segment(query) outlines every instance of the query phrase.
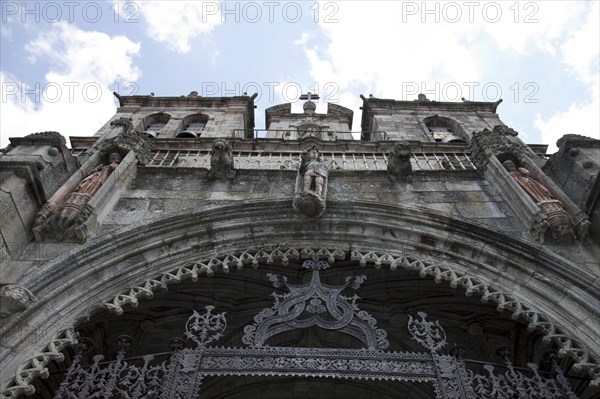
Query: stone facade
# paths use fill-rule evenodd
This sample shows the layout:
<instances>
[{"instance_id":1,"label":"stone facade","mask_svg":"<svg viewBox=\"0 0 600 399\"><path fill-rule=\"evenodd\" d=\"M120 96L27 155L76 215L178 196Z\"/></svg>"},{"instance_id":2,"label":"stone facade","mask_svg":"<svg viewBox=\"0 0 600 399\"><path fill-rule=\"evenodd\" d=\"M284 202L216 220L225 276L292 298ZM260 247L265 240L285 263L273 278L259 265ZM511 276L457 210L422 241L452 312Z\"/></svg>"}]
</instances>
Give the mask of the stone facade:
<instances>
[{"instance_id":1,"label":"stone facade","mask_svg":"<svg viewBox=\"0 0 600 399\"><path fill-rule=\"evenodd\" d=\"M83 342L111 359L125 341L132 357L164 351L168 341L182 330L191 311L209 305L228 310L231 335L224 337L223 345L238 346L244 326L263 307L270 293L265 284L266 274L274 270L291 281L308 281L301 264L307 261L327 261L331 266L322 276L326 284L335 285L349 276L366 275L359 301L387 332L391 350L418 350L401 328L419 311L435 315L465 358L497 364L499 352L520 368L531 362L547 372L554 354L578 398L595 397L600 379L599 275L600 271L598 141L568 134L559 143L559 152L547 159L544 146L526 145L496 114L498 103L437 103L422 96L414 102L363 97L362 140L352 140L352 110L330 103L326 114L315 113L314 95L305 95L304 113L292 113L290 103L266 109L266 130L254 131L254 97L202 98L193 92L183 97L121 96L119 112L93 137L72 137L70 152L58 134L37 134L12 141L0 157L2 168L2 263L0 267L0 351L2 395L7 398L26 394L53 397L78 346ZM210 377L203 384L207 397L274 397L284 389L306 397L311 385L284 379L287 388L278 388L277 379ZM349 397L379 390L382 397L434 398L437 391L422 384L380 385L377 381L342 384L316 379L316 390ZM307 334L294 330L273 338L279 346L358 349L356 341L313 328ZM70 226L54 223L51 234L42 229L98 171L113 165L90 193ZM547 200L564 211L574 236L568 241L552 235L553 218L543 211ZM503 164L510 159L549 193L549 200L530 195Z\"/></svg>"}]
</instances>

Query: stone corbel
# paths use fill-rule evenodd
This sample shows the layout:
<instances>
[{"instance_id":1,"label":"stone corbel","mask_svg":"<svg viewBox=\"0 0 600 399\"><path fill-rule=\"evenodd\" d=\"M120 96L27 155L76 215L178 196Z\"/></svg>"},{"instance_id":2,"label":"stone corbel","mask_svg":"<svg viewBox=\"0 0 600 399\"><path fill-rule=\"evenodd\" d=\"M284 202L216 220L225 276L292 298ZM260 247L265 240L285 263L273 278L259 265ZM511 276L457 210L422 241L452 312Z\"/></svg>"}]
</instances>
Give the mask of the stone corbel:
<instances>
[{"instance_id":1,"label":"stone corbel","mask_svg":"<svg viewBox=\"0 0 600 399\"><path fill-rule=\"evenodd\" d=\"M0 287L0 318L6 318L12 316L12 315L25 310L36 300L35 296L26 288L19 285L10 284Z\"/></svg>"}]
</instances>

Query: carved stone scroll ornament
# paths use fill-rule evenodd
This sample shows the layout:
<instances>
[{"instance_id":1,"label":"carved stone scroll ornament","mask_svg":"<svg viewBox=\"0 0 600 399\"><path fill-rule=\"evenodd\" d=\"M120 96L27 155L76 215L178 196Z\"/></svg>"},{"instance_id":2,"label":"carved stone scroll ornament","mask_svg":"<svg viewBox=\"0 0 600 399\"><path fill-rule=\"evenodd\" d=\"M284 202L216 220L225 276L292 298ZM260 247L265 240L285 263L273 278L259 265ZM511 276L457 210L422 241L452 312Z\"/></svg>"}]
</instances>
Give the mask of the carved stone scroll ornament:
<instances>
[{"instance_id":1,"label":"carved stone scroll ornament","mask_svg":"<svg viewBox=\"0 0 600 399\"><path fill-rule=\"evenodd\" d=\"M28 308L35 300L34 295L26 288L19 285L10 284L0 287L0 318L5 318L22 311Z\"/></svg>"},{"instance_id":2,"label":"carved stone scroll ornament","mask_svg":"<svg viewBox=\"0 0 600 399\"><path fill-rule=\"evenodd\" d=\"M211 168L207 178L212 179L233 179L235 175L233 153L231 145L228 141L221 139L217 139L212 143Z\"/></svg>"},{"instance_id":3,"label":"carved stone scroll ornament","mask_svg":"<svg viewBox=\"0 0 600 399\"><path fill-rule=\"evenodd\" d=\"M296 180L296 188L293 203L293 208L298 212L309 217L317 217L323 214L326 206L326 201L328 177L329 170L321 159L319 151L316 147L311 147L302 157Z\"/></svg>"},{"instance_id":4,"label":"carved stone scroll ornament","mask_svg":"<svg viewBox=\"0 0 600 399\"><path fill-rule=\"evenodd\" d=\"M560 242L572 242L575 238L575 233L572 227L574 223L565 210L562 203L556 198L552 194L543 184L537 181L529 170L523 167L517 167L511 159L503 161L503 165L508 172L521 188L537 205L545 216L545 223L534 223L535 227L538 239L542 240L545 230L542 226L546 224L553 240Z\"/></svg>"},{"instance_id":5,"label":"carved stone scroll ornament","mask_svg":"<svg viewBox=\"0 0 600 399\"><path fill-rule=\"evenodd\" d=\"M45 241L62 241L66 239L71 239L80 240L84 237L79 230L84 223L90 217L91 211L87 205L89 201L107 179L118 166L122 159L121 154L115 150L109 153L106 163L98 166L87 176L85 177L69 195L64 202L54 210L45 206L38 215L34 223L34 231L37 237Z\"/></svg>"},{"instance_id":6,"label":"carved stone scroll ornament","mask_svg":"<svg viewBox=\"0 0 600 399\"><path fill-rule=\"evenodd\" d=\"M390 181L399 181L412 182L411 146L409 142L405 141L401 141L395 145L392 151L388 155L388 164L387 168L389 175Z\"/></svg>"}]
</instances>

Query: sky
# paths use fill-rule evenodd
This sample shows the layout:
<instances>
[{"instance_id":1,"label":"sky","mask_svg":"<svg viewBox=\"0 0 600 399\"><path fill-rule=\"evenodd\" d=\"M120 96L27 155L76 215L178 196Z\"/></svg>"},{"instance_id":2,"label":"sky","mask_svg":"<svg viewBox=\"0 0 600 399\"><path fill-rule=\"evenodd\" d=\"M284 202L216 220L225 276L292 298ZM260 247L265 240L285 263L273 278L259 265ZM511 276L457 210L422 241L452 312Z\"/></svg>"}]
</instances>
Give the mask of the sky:
<instances>
[{"instance_id":1,"label":"sky","mask_svg":"<svg viewBox=\"0 0 600 399\"><path fill-rule=\"evenodd\" d=\"M264 109L290 101L294 112L301 112L300 94L310 91L320 95L317 112L326 112L327 103L336 103L354 110L353 131L360 131L361 95L400 100L414 100L419 92L436 101L493 101L504 99L497 111L502 121L518 131L522 140L532 144L545 143L553 153L557 139L568 132L598 138L600 130L599 1L223 1L0 1L0 147L7 146L9 138L41 131L55 130L66 136L91 136L115 113L118 106L112 92L128 95L182 96L194 91L206 97L256 94L256 129L264 129Z\"/></svg>"}]
</instances>

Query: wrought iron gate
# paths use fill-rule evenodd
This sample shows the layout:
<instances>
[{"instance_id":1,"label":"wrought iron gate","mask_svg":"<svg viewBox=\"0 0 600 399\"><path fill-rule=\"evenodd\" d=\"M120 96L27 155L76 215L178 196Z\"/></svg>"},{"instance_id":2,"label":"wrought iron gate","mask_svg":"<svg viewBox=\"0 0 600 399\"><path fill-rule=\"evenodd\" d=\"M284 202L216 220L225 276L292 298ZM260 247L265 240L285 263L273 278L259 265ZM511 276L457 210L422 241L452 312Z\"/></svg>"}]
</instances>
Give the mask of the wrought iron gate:
<instances>
[{"instance_id":1,"label":"wrought iron gate","mask_svg":"<svg viewBox=\"0 0 600 399\"><path fill-rule=\"evenodd\" d=\"M191 399L199 397L202 379L209 376L232 376L236 375L273 376L328 377L342 379L420 382L432 384L437 398L451 399L528 398L553 399L576 398L560 368L554 363L555 378L546 378L540 375L536 365L529 364L530 372L526 373L516 368L506 358L506 372L497 373L491 365L484 365L487 375L479 374L467 369L461 355L442 355L441 350L447 344L445 332L439 323L427 320L427 314L421 312L414 318L409 314L408 328L410 335L427 351L421 352L388 352L387 332L378 328L376 319L357 305L358 296L344 296L341 292L347 289L357 290L365 279L365 276L347 277L344 284L335 287L321 283L319 271L329 267L327 262L316 259L303 262L303 267L313 271L310 283L297 285L288 282L286 277L267 274L275 288L287 288L284 294L273 293L274 305L255 315L253 323L245 327L242 342L246 347L227 348L211 346L222 337L227 325L224 313L213 313L214 306L206 306L203 313L194 311L186 324L185 335L193 344L192 348L185 347L182 339L172 339L172 351L164 362L156 355L144 355L142 364L131 364L125 357L127 342L122 340L122 347L114 361L102 364L102 356L95 356L93 364L84 367L81 362L82 354L77 355L55 397L67 399L107 398L150 398ZM312 326L338 331L353 336L364 344L364 349L329 349L267 346L268 339L285 331L307 328Z\"/></svg>"}]
</instances>

